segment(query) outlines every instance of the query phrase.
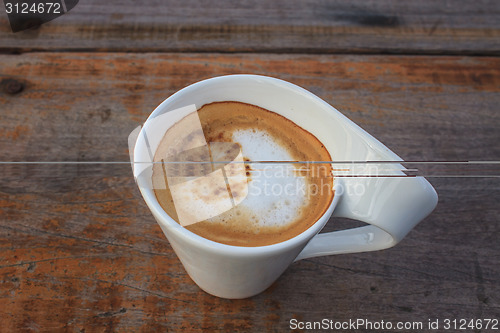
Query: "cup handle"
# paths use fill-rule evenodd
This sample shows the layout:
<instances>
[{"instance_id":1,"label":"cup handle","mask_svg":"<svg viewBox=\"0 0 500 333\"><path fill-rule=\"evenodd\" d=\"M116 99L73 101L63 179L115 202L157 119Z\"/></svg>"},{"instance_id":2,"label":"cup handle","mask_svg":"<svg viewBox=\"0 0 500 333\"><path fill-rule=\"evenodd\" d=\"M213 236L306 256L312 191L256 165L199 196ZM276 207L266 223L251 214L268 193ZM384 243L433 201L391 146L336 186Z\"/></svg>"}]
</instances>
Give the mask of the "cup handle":
<instances>
[{"instance_id":1,"label":"cup handle","mask_svg":"<svg viewBox=\"0 0 500 333\"><path fill-rule=\"evenodd\" d=\"M295 260L320 256L381 250L394 246L406 236L413 227L430 214L437 204L438 198L436 191L424 177L387 177L383 177L341 179L340 186L342 196L332 216L354 219L370 224L366 226L333 232L318 234L312 238ZM357 189L364 189L363 193L349 193L349 189Z\"/></svg>"}]
</instances>

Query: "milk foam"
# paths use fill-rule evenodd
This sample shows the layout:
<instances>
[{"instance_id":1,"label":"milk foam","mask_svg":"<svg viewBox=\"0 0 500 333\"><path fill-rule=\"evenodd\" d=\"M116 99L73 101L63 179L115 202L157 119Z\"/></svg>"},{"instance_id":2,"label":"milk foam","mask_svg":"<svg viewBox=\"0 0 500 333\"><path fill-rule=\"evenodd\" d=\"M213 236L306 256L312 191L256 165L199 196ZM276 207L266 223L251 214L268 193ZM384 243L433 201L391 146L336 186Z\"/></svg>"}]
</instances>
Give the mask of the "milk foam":
<instances>
[{"instance_id":1,"label":"milk foam","mask_svg":"<svg viewBox=\"0 0 500 333\"><path fill-rule=\"evenodd\" d=\"M199 117L199 123L186 116L168 129L155 153L154 162L190 162L185 164L154 163L152 181L158 201L167 214L188 230L207 239L228 245L245 246L262 246L279 243L298 235L315 223L324 213L333 199L331 167L318 167L304 163L255 163L251 161L326 161L332 159L327 150L313 135L281 115L250 104L229 101L206 104L192 115ZM191 164L202 161L206 164Z\"/></svg>"},{"instance_id":2,"label":"milk foam","mask_svg":"<svg viewBox=\"0 0 500 333\"><path fill-rule=\"evenodd\" d=\"M247 215L249 223L253 225L254 232L261 227L283 227L293 223L300 214L302 209L308 204L308 197L303 193L306 183L305 179L294 174L295 166L291 163L248 163L251 167L248 185L248 193L245 199L225 217L237 217L229 215L242 214ZM288 161L293 160L292 155L265 131L250 129L233 131L232 140L241 145L242 155L252 161Z\"/></svg>"}]
</instances>

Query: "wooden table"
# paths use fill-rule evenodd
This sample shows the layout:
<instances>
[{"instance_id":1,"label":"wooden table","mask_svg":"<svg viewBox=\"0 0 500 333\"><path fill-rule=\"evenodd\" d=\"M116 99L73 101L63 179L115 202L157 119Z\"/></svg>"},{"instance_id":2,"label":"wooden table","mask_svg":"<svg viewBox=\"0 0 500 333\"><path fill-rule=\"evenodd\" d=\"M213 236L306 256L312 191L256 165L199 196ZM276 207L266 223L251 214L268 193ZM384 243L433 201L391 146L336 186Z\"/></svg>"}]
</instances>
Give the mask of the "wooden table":
<instances>
[{"instance_id":1,"label":"wooden table","mask_svg":"<svg viewBox=\"0 0 500 333\"><path fill-rule=\"evenodd\" d=\"M343 1L256 0L239 4L234 1L168 1L128 2L83 0L69 13L36 29L12 34L4 12L0 18L0 161L128 162L127 136L161 101L184 86L209 77L235 73L255 73L281 78L306 88L326 100L405 159L417 161L500 161L500 3L495 1ZM306 259L292 265L276 283L261 295L242 300L225 300L205 294L189 278L142 199L132 177L129 164L84 163L70 164L0 164L0 332L67 332L242 331L290 331L290 319L313 322L325 319L337 322L362 319L378 322L422 322L426 328L429 320L445 320L500 318L500 227L499 220L500 178L486 177L429 177L441 198L436 210L396 246L384 251ZM353 222L343 220L330 222L326 230L349 226ZM493 165L490 174L500 175L498 166Z\"/></svg>"}]
</instances>

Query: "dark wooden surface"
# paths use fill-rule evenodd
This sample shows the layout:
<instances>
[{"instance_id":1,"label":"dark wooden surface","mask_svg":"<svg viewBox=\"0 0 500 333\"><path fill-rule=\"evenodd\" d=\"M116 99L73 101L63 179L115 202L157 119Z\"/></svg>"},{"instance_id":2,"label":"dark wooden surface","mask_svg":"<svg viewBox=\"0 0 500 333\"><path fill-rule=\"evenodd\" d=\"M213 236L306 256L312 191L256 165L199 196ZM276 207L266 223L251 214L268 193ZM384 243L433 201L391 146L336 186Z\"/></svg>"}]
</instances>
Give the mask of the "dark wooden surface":
<instances>
[{"instance_id":1,"label":"dark wooden surface","mask_svg":"<svg viewBox=\"0 0 500 333\"><path fill-rule=\"evenodd\" d=\"M192 0L176 1L152 0L142 5L133 0L123 1L113 0L109 1L89 0L81 2L66 15L35 30L12 34L5 15L0 16L0 48L7 51L50 50L152 51L243 52L321 53L326 52L344 53L463 54L500 54L500 9L496 0L455 0L451 1L379 0L375 1L349 0L253 0L241 2L228 0L209 1L205 0Z\"/></svg>"},{"instance_id":2,"label":"dark wooden surface","mask_svg":"<svg viewBox=\"0 0 500 333\"><path fill-rule=\"evenodd\" d=\"M384 251L308 259L293 264L277 282L264 293L246 300L223 300L204 293L190 280L144 203L131 176L126 136L165 98L188 84L214 76L236 73L263 74L285 79L312 91L338 109L407 160L500 160L500 99L499 10L498 2L408 2L404 1L352 2L251 2L240 8L231 2L182 2L153 8L133 2L104 4L89 1L78 5L69 14L32 31L12 35L2 15L0 21L0 79L0 161L40 161L125 162L121 164L0 164L0 332L62 332L251 331L289 331L289 319L346 321L361 318L377 321L427 321L431 319L500 318L500 267L499 178L429 178L441 198L436 210L395 247ZM325 230L349 226L352 222L331 220Z\"/></svg>"}]
</instances>

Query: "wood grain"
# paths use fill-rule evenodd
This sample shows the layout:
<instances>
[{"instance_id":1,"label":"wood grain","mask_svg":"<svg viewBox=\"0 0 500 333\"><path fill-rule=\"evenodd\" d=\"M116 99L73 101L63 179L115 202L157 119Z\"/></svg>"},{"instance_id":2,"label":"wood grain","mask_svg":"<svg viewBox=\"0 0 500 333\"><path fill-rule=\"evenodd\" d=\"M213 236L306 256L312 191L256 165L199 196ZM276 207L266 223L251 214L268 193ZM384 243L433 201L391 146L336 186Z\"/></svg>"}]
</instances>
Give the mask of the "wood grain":
<instances>
[{"instance_id":1,"label":"wood grain","mask_svg":"<svg viewBox=\"0 0 500 333\"><path fill-rule=\"evenodd\" d=\"M381 53L414 54L469 54L498 55L500 51L500 3L494 0L456 1L409 0L397 1L386 0L368 1L279 0L275 1L254 0L241 3L227 0L215 1L192 0L184 1L149 0L147 5L134 1L106 1L90 0L81 2L67 14L36 29L12 34L5 14L0 17L0 52L18 52L48 50L82 50L154 52L243 52L312 53Z\"/></svg>"},{"instance_id":2,"label":"wood grain","mask_svg":"<svg viewBox=\"0 0 500 333\"><path fill-rule=\"evenodd\" d=\"M196 81L219 75L241 73L254 73L278 77L304 87L323 98L407 160L479 160L487 156L491 159L500 159L499 131L500 114L496 111L499 104L500 62L498 58L478 57L414 57L384 56L226 55L67 53L36 53L32 55L2 55L2 92L0 99L3 107L0 144L4 160L20 160L126 161L128 157L126 136L145 119L153 109L172 93ZM5 93L9 79L18 82L25 88L19 94Z\"/></svg>"},{"instance_id":3,"label":"wood grain","mask_svg":"<svg viewBox=\"0 0 500 333\"><path fill-rule=\"evenodd\" d=\"M207 296L191 281L142 200L132 178L128 161L127 136L164 99L185 85L213 76L235 73L255 73L278 77L302 86L329 102L404 158L412 160L500 160L500 113L500 58L476 57L312 55L62 53L55 52L0 56L0 161L112 161L124 164L0 165L0 317L3 331L71 332L232 331L289 331L289 319L312 321L328 318L337 321L364 318L374 321L424 321L437 318L500 318L500 255L498 213L500 181L496 179L470 179L430 178L441 198L436 211L394 248L378 252L308 259L293 264L273 286L262 294L249 299L233 301ZM326 230L336 229L335 224L350 225L348 220L330 222Z\"/></svg>"}]
</instances>

